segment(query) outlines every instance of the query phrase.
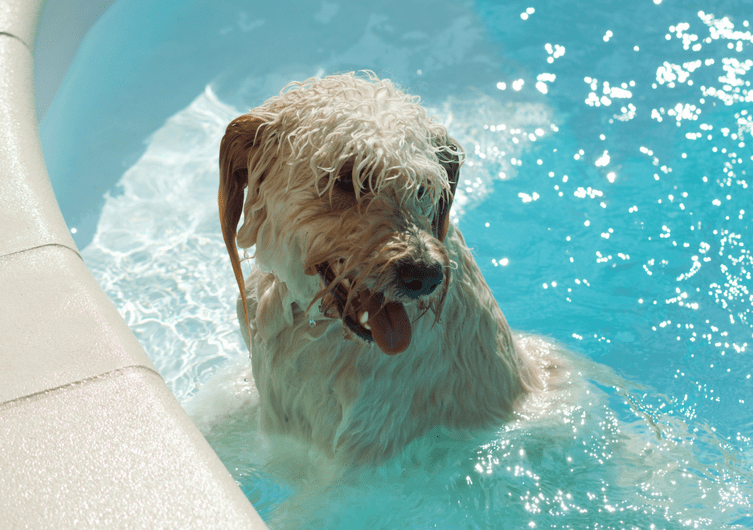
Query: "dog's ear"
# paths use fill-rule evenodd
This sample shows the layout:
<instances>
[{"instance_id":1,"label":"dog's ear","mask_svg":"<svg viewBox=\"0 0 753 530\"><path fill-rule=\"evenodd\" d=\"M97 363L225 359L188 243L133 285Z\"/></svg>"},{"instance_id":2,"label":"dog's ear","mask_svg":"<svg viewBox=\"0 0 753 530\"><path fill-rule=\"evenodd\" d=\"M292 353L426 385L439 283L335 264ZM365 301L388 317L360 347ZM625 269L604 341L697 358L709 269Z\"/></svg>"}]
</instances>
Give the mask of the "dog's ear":
<instances>
[{"instance_id":1,"label":"dog's ear","mask_svg":"<svg viewBox=\"0 0 753 530\"><path fill-rule=\"evenodd\" d=\"M248 174L249 152L255 144L259 127L263 122L259 119L245 114L230 123L221 142L219 159L220 171L220 183L218 196L219 214L224 241L231 261L232 266L240 291L247 328L250 327L243 275L237 250L236 239L237 229L243 209L244 191L248 184Z\"/></svg>"},{"instance_id":2,"label":"dog's ear","mask_svg":"<svg viewBox=\"0 0 753 530\"><path fill-rule=\"evenodd\" d=\"M435 237L443 242L449 229L450 217L450 211L459 179L459 171L461 163L460 156L463 151L461 147L452 139L448 137L448 144L445 149L441 150L437 153L440 164L446 170L449 182L450 189L448 194L442 194L438 204L437 212L432 222Z\"/></svg>"}]
</instances>

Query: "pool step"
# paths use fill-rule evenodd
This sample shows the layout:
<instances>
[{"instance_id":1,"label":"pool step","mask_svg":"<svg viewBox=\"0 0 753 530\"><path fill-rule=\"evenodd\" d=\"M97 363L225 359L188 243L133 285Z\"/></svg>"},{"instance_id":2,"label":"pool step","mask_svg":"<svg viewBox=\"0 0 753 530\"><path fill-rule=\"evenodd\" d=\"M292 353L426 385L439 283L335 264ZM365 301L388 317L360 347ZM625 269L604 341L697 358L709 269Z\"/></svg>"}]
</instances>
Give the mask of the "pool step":
<instances>
[{"instance_id":1,"label":"pool step","mask_svg":"<svg viewBox=\"0 0 753 530\"><path fill-rule=\"evenodd\" d=\"M0 0L0 528L173 528L262 529L266 526L170 391L127 326L86 268L63 220L49 182L38 137L33 90L32 51L37 20L44 0Z\"/></svg>"}]
</instances>

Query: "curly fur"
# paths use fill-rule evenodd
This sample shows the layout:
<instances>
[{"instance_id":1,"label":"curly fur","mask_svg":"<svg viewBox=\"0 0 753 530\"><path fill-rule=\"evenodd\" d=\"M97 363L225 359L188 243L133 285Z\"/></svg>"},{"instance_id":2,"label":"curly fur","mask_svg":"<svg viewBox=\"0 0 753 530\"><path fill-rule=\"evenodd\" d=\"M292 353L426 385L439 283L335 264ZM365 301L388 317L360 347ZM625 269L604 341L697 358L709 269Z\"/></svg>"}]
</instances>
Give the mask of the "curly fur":
<instances>
[{"instance_id":1,"label":"curly fur","mask_svg":"<svg viewBox=\"0 0 753 530\"><path fill-rule=\"evenodd\" d=\"M238 307L244 338L250 349L254 379L260 393L263 426L273 432L287 433L315 443L324 451L347 461L378 461L390 456L435 425L459 428L483 427L509 418L522 395L545 388L546 359L533 359L519 348L458 229L446 220L454 189L453 172L461 164L462 151L441 125L427 117L417 98L402 93L390 81L353 73L289 84L279 95L234 121L227 128L220 152L221 180L219 202L224 236L241 291ZM413 337L400 355L385 355L377 344L358 337L343 323L347 316L357 319L367 297L371 304L376 296L383 309L389 303L405 309ZM399 283L406 264L435 268L438 285L430 292L412 293ZM243 248L256 247L251 274L244 282L235 244ZM243 221L236 234L242 207Z\"/></svg>"}]
</instances>

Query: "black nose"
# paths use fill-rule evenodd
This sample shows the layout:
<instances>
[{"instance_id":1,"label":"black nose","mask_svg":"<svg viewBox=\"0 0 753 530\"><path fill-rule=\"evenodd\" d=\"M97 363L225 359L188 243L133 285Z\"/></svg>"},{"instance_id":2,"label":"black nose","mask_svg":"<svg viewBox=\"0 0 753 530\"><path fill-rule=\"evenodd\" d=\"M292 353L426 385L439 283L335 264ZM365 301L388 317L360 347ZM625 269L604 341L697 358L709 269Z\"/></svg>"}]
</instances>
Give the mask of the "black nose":
<instances>
[{"instance_id":1,"label":"black nose","mask_svg":"<svg viewBox=\"0 0 753 530\"><path fill-rule=\"evenodd\" d=\"M398 265L398 286L401 292L407 296L413 299L432 293L443 280L444 276L442 271L442 267L438 264L429 266L421 264L409 263Z\"/></svg>"}]
</instances>

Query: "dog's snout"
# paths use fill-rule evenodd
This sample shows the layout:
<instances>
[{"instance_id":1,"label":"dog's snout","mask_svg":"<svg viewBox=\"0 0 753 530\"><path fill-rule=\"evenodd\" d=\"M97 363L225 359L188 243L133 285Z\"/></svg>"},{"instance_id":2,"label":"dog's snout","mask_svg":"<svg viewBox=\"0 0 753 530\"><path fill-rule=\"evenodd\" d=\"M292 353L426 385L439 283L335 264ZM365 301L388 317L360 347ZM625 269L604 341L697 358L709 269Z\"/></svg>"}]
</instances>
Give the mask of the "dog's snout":
<instances>
[{"instance_id":1,"label":"dog's snout","mask_svg":"<svg viewBox=\"0 0 753 530\"><path fill-rule=\"evenodd\" d=\"M401 292L410 298L415 299L425 295L431 294L443 280L444 276L441 265L437 264L428 266L422 264L406 263L398 266L398 282Z\"/></svg>"}]
</instances>

